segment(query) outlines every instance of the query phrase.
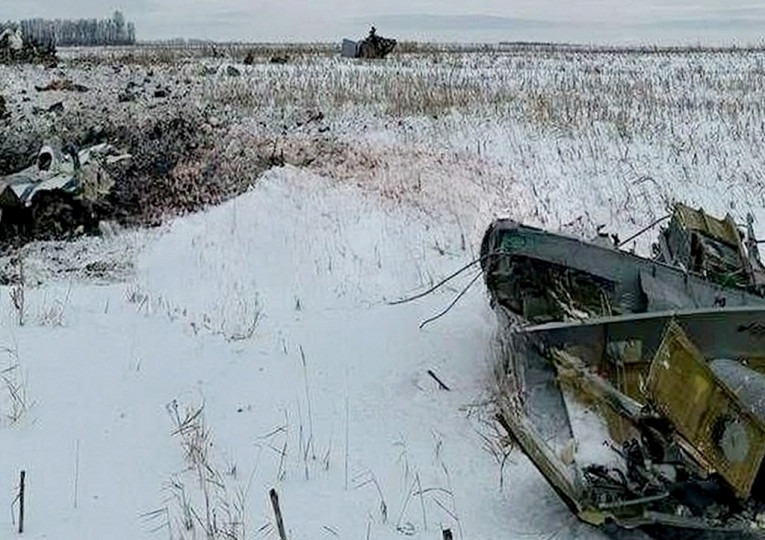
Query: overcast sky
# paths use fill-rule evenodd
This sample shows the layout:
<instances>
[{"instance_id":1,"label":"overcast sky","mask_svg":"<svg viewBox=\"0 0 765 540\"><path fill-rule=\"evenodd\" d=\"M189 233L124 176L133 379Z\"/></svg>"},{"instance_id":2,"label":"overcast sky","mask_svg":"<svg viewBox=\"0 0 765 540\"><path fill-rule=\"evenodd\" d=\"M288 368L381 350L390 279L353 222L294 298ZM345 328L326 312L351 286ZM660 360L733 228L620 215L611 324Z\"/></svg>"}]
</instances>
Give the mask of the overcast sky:
<instances>
[{"instance_id":1,"label":"overcast sky","mask_svg":"<svg viewBox=\"0 0 765 540\"><path fill-rule=\"evenodd\" d=\"M336 41L342 37L364 37L370 24L375 24L380 34L398 38L426 41L483 42L510 41L544 41L590 43L762 43L765 35L765 1L726 0L377 0L218 0L98 0L0 0L0 21L34 17L64 18L103 17L120 8L128 20L135 22L139 40L178 37L259 41Z\"/></svg>"}]
</instances>

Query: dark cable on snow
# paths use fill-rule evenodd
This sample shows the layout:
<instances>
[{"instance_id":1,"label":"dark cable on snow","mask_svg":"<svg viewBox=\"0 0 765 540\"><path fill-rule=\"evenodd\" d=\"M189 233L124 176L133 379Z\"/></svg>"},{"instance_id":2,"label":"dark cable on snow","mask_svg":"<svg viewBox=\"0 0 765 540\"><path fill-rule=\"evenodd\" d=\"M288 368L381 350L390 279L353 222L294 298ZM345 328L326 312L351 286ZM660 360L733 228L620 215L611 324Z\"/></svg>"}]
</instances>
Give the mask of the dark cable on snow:
<instances>
[{"instance_id":1,"label":"dark cable on snow","mask_svg":"<svg viewBox=\"0 0 765 540\"><path fill-rule=\"evenodd\" d=\"M397 305L409 302L423 297L431 293L474 265L490 257L500 255L497 253L490 253L472 261L442 280L438 283L427 290L414 296L395 301L387 302L388 305Z\"/></svg>"},{"instance_id":2,"label":"dark cable on snow","mask_svg":"<svg viewBox=\"0 0 765 540\"><path fill-rule=\"evenodd\" d=\"M399 300L387 302L388 305L397 305L410 302L426 296L467 270L477 263L479 263L488 258L505 255L505 253L499 252L494 252L482 256L472 261L443 279L433 286L419 294ZM483 273L479 272L442 312L422 322L419 327L421 329L428 324L436 320L446 314L472 286ZM668 214L655 220L650 224L625 240L617 244L618 248L637 238L660 223L670 218L673 214Z\"/></svg>"},{"instance_id":3,"label":"dark cable on snow","mask_svg":"<svg viewBox=\"0 0 765 540\"><path fill-rule=\"evenodd\" d=\"M660 223L670 218L673 214L668 214L660 218L659 218L630 237L623 241L618 243L616 247L620 248L624 245L640 236Z\"/></svg>"},{"instance_id":4,"label":"dark cable on snow","mask_svg":"<svg viewBox=\"0 0 765 540\"><path fill-rule=\"evenodd\" d=\"M436 320L446 314L459 300L470 288L477 280L482 274L480 271L469 283L454 299L444 310L437 315L430 318L422 322L419 326L420 330L426 325Z\"/></svg>"}]
</instances>

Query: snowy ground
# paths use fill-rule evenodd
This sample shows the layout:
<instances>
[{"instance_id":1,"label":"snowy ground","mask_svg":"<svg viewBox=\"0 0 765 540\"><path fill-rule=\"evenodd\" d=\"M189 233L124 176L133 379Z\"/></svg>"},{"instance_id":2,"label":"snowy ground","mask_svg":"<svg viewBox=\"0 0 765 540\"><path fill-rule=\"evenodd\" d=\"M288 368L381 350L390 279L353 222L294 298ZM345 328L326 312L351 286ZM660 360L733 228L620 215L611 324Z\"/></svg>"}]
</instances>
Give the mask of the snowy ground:
<instances>
[{"instance_id":1,"label":"snowy ground","mask_svg":"<svg viewBox=\"0 0 765 540\"><path fill-rule=\"evenodd\" d=\"M479 280L448 314L420 329L421 322L439 313L476 276L476 269L424 299L391 307L388 302L422 290L474 259L483 229L498 214L588 236L601 224L624 238L664 213L666 203L675 198L741 219L754 211L763 237L762 123L762 53L646 55L531 53L527 55L401 55L381 64L344 62L321 55L282 66L264 64L244 68L242 77L222 78L192 63L158 67L152 85L188 76L188 102L219 103L228 152L235 157L273 144L289 165L269 170L246 194L208 211L175 219L158 229L126 232L67 244L33 244L21 252L25 284L0 288L0 509L0 538L13 537L18 473L27 472L26 538L206 538L206 529L223 538L278 538L267 490L278 490L289 538L440 539L442 528L450 528L458 539L601 538L601 534L576 522L520 452L504 455L487 406L494 321ZM67 109L92 111L104 87L116 114L153 110L153 97L117 106L110 77L119 89L149 69L135 64L118 70L106 65L64 67L62 74L95 89L85 95L43 94L25 102L20 91L55 75L37 68L0 68L0 87L17 115L25 111L34 123L53 121L30 108L64 99ZM452 390L441 390L427 370L435 372Z\"/></svg>"},{"instance_id":2,"label":"snowy ground","mask_svg":"<svg viewBox=\"0 0 765 540\"><path fill-rule=\"evenodd\" d=\"M175 536L194 537L182 527L183 505L178 499L181 488L206 523L197 472L186 472L180 436L172 436L174 411L204 405L204 423L211 430L208 463L215 468L216 480L206 484L221 528L229 512L244 519L249 538L275 538L267 491L278 488L290 538L396 538L403 534L437 539L443 526L466 538L525 537L579 529L526 461L516 454L502 469L483 438L495 435L484 420L493 318L480 287L476 287L446 316L420 330L419 323L445 306L458 290L452 288L422 301L392 307L385 302L421 289L470 258L460 245L458 231L408 210L383 204L354 187L339 187L309 173L290 168L269 173L253 191L211 211L175 221L159 234L146 234L133 280L120 285L86 285L60 279L26 291L23 327L17 324L18 313L5 295L2 340L8 378L22 389L21 420L2 429L2 476L12 481L21 469L27 470L26 537L86 538L108 530L111 538L165 537L168 520ZM444 392L427 373L430 368L452 389ZM4 505L11 507L14 489L6 489ZM11 516L7 513L0 526L12 530ZM231 509L242 496L243 511Z\"/></svg>"}]
</instances>

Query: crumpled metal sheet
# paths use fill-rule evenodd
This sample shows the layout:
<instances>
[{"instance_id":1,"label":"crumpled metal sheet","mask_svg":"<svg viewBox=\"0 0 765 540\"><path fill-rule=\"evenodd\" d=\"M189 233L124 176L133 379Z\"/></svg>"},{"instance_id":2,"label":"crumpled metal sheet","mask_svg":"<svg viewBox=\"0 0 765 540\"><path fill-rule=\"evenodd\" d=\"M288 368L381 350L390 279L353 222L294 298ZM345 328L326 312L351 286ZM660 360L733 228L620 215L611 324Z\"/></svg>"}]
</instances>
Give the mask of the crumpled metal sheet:
<instances>
[{"instance_id":1,"label":"crumpled metal sheet","mask_svg":"<svg viewBox=\"0 0 765 540\"><path fill-rule=\"evenodd\" d=\"M23 170L0 179L0 201L5 205L31 206L36 194L42 191L62 190L68 193L77 194L93 200L108 193L114 184L104 168L105 164L129 158L130 154L119 154L113 146L103 143L80 150L77 154L77 164L71 155L62 153L55 144L48 144L41 147L35 164Z\"/></svg>"},{"instance_id":2,"label":"crumpled metal sheet","mask_svg":"<svg viewBox=\"0 0 765 540\"><path fill-rule=\"evenodd\" d=\"M650 368L647 384L651 401L710 466L712 470L716 470L742 498L748 497L765 455L765 423L742 402L740 397L718 379L699 351L676 322L670 321Z\"/></svg>"}]
</instances>

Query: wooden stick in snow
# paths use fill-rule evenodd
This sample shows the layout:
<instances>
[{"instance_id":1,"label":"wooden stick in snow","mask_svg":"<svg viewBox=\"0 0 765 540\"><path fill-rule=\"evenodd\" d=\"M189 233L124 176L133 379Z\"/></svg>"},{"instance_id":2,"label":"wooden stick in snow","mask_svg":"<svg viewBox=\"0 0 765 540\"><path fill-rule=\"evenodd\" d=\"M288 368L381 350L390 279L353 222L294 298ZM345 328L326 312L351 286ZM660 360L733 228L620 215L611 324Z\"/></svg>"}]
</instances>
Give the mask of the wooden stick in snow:
<instances>
[{"instance_id":1,"label":"wooden stick in snow","mask_svg":"<svg viewBox=\"0 0 765 540\"><path fill-rule=\"evenodd\" d=\"M449 391L450 389L446 384L442 382L439 378L433 371L429 369L427 372L438 384L441 389Z\"/></svg>"},{"instance_id":2,"label":"wooden stick in snow","mask_svg":"<svg viewBox=\"0 0 765 540\"><path fill-rule=\"evenodd\" d=\"M20 473L19 496L19 528L18 530L19 534L23 533L24 525L24 509L25 487L25 472L23 469Z\"/></svg>"},{"instance_id":3,"label":"wooden stick in snow","mask_svg":"<svg viewBox=\"0 0 765 540\"><path fill-rule=\"evenodd\" d=\"M278 495L275 489L272 488L270 491L270 497L274 512L277 524L280 540L287 540L285 529L279 504Z\"/></svg>"}]
</instances>

